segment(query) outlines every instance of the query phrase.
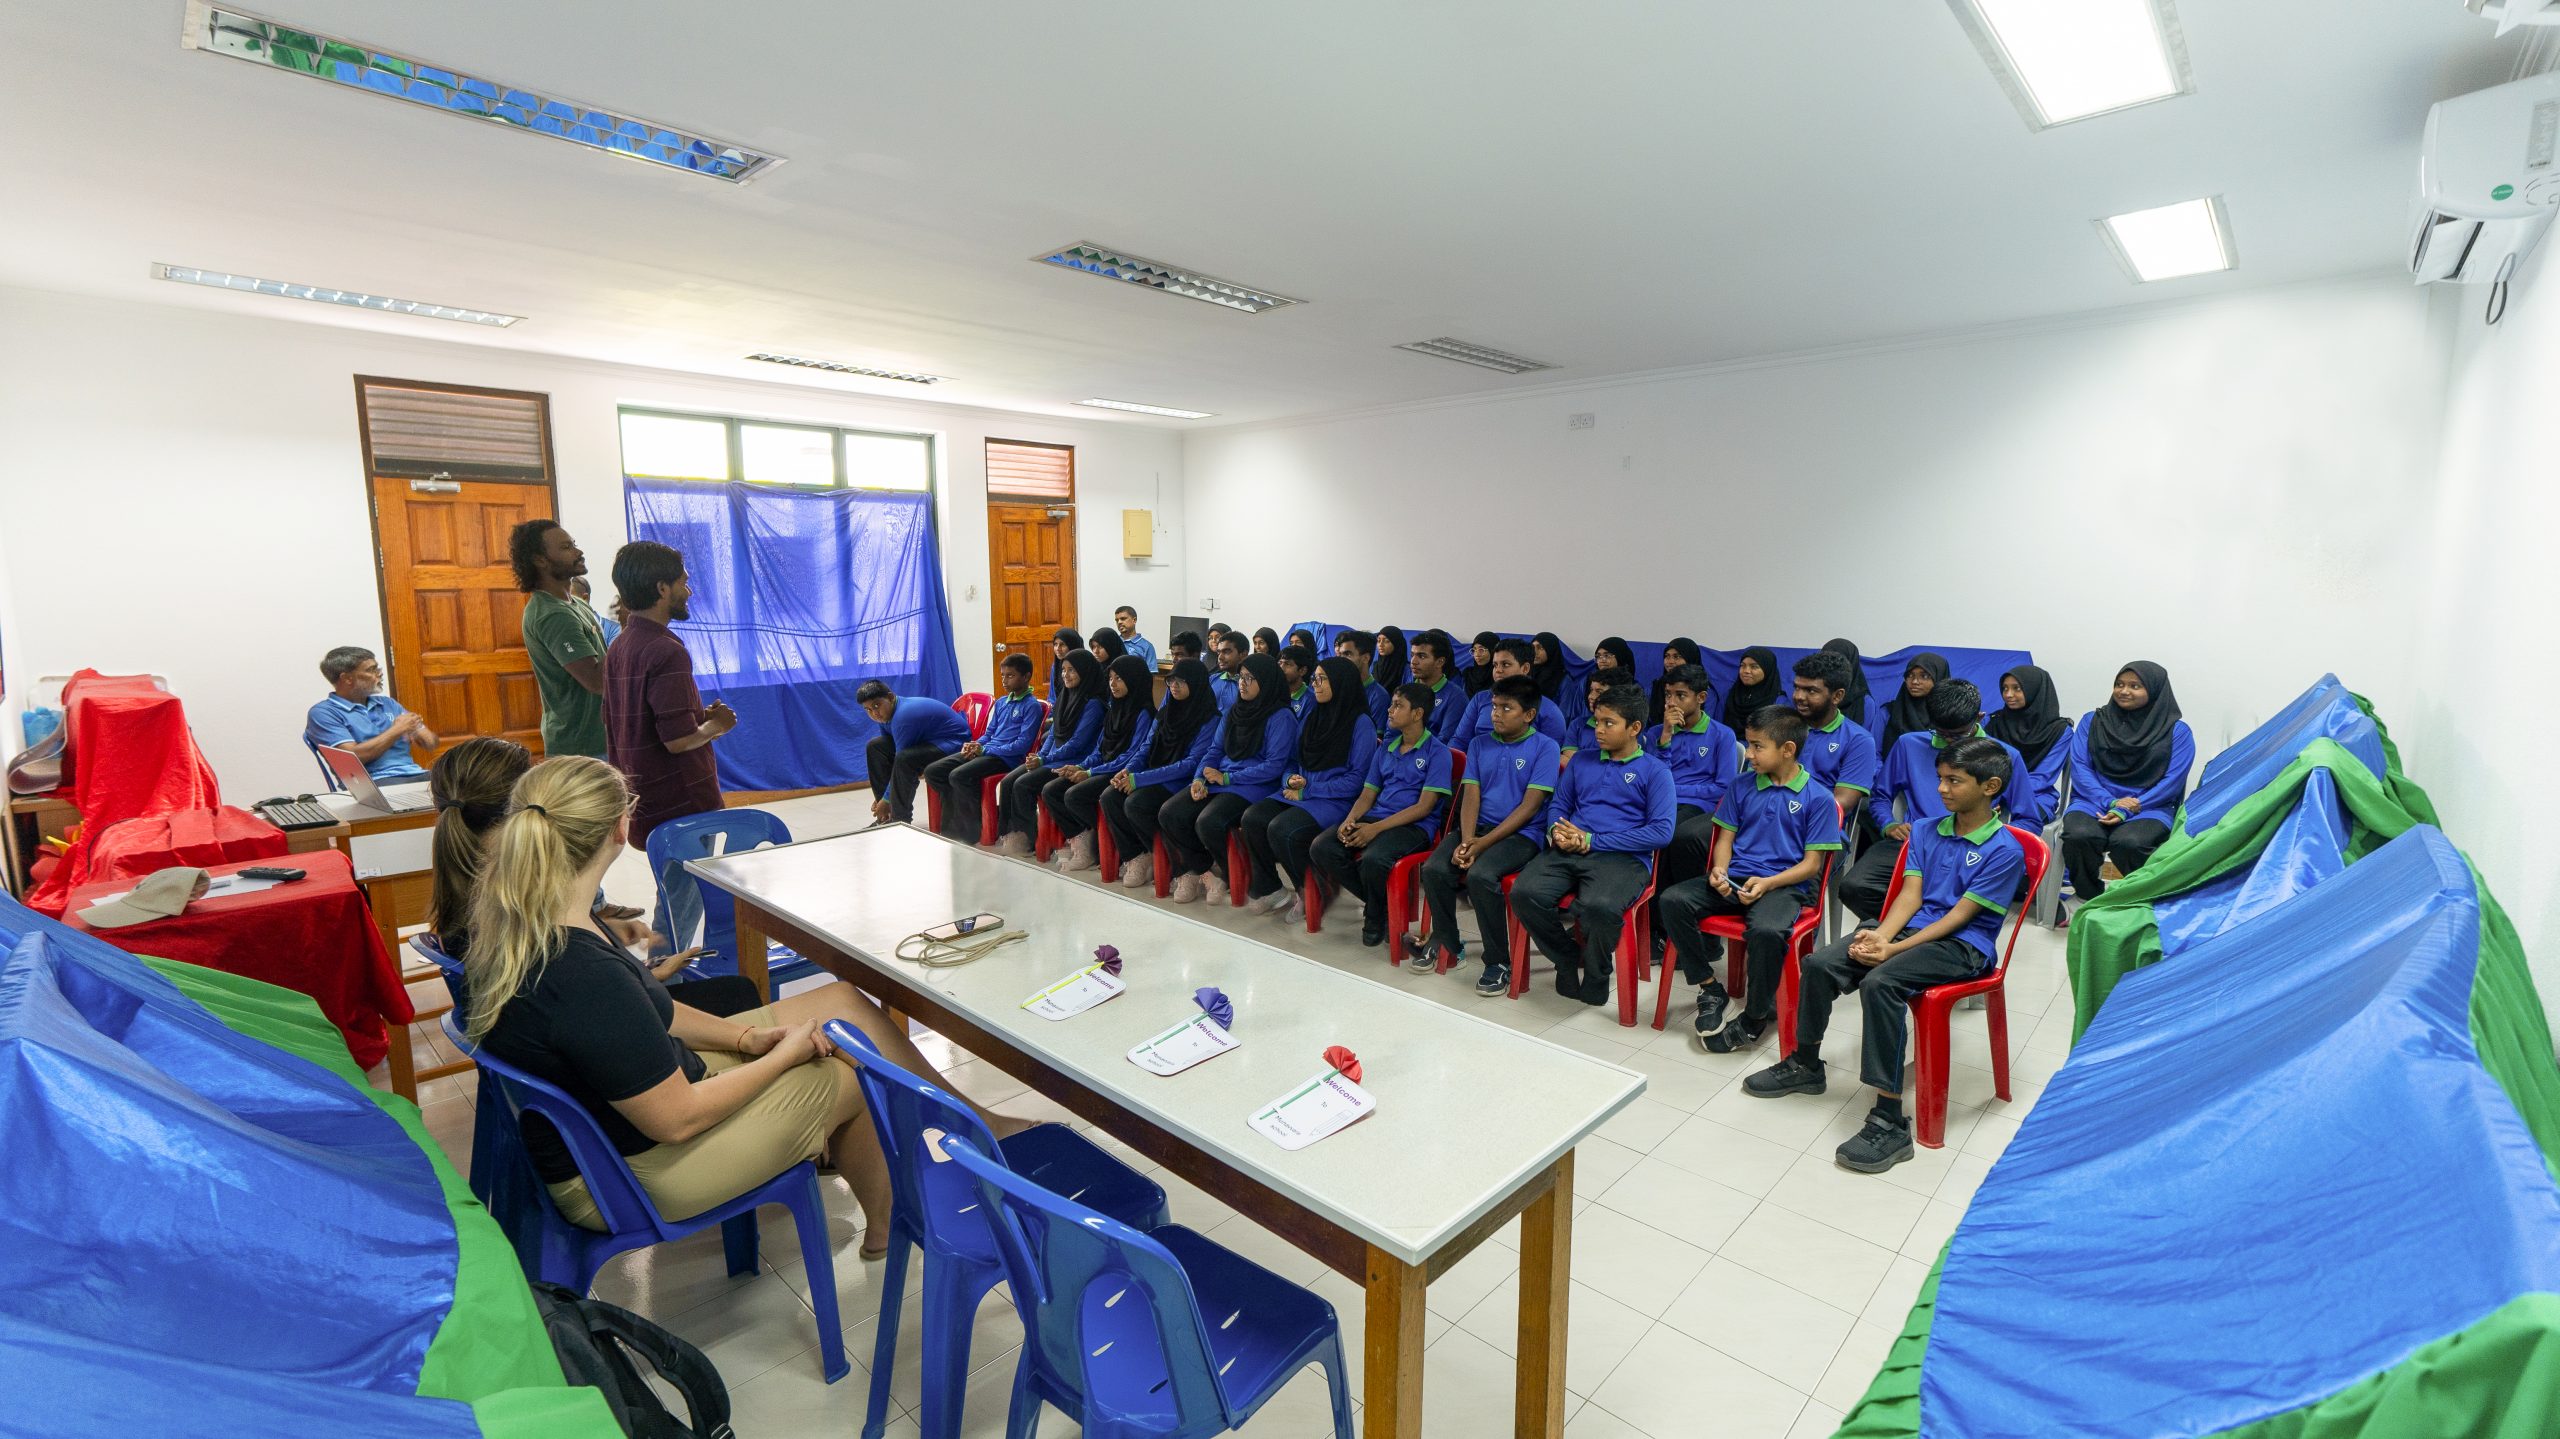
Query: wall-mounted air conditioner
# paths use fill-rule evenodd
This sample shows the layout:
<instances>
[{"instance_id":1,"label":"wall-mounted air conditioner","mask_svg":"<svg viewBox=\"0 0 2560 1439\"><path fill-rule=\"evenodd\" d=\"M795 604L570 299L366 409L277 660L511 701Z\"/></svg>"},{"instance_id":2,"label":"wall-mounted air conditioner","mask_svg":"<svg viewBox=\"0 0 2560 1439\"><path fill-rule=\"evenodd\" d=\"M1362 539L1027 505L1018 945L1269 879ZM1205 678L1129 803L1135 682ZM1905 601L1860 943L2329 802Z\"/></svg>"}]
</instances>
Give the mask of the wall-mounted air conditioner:
<instances>
[{"instance_id":1,"label":"wall-mounted air conditioner","mask_svg":"<svg viewBox=\"0 0 2560 1439\"><path fill-rule=\"evenodd\" d=\"M2416 282L2487 283L2503 281L2541 238L2560 202L2560 72L2529 78L2440 102L2431 108L2425 128L2420 165L2420 205L2408 261Z\"/></svg>"}]
</instances>

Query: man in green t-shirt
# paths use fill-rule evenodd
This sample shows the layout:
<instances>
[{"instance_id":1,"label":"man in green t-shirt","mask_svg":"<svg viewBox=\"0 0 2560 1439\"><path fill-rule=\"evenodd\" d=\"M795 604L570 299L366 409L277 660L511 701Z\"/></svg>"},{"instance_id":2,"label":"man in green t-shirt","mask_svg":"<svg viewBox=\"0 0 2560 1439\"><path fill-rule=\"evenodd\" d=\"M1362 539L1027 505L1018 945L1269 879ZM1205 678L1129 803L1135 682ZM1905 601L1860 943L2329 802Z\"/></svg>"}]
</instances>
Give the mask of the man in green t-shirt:
<instances>
[{"instance_id":1,"label":"man in green t-shirt","mask_svg":"<svg viewBox=\"0 0 2560 1439\"><path fill-rule=\"evenodd\" d=\"M594 610L570 591L570 581L586 573L584 554L558 522L547 518L524 521L509 533L509 555L518 586L528 596L522 618L522 637L543 704L543 743L547 756L581 755L603 759L608 751L602 699L605 644Z\"/></svg>"}]
</instances>

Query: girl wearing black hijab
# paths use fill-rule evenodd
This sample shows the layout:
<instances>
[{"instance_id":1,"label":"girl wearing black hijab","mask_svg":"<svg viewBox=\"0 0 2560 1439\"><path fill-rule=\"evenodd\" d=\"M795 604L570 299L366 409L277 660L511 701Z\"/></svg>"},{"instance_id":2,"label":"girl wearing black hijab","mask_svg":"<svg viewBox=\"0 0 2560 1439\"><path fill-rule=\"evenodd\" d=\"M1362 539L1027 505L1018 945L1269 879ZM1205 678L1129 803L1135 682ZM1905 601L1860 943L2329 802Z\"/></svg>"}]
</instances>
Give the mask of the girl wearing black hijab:
<instances>
[{"instance_id":1,"label":"girl wearing black hijab","mask_svg":"<svg viewBox=\"0 0 2560 1439\"><path fill-rule=\"evenodd\" d=\"M1277 632L1269 627L1261 627L1253 631L1251 639L1251 653L1276 658L1280 648L1280 641Z\"/></svg>"},{"instance_id":2,"label":"girl wearing black hijab","mask_svg":"<svg viewBox=\"0 0 2560 1439\"><path fill-rule=\"evenodd\" d=\"M1334 656L1321 662L1310 682L1316 701L1300 731L1297 755L1278 792L1255 802L1242 816L1241 827L1250 864L1250 906L1258 913L1281 913L1285 922L1304 920L1303 892L1309 871L1312 844L1320 834L1339 825L1366 782L1377 739L1364 694L1365 678L1356 662Z\"/></svg>"},{"instance_id":3,"label":"girl wearing black hijab","mask_svg":"<svg viewBox=\"0 0 2560 1439\"><path fill-rule=\"evenodd\" d=\"M1048 686L1048 702L1053 712L1060 700L1063 687L1063 669L1068 655L1085 647L1085 637L1072 627L1061 627L1054 632L1052 641L1053 653Z\"/></svg>"},{"instance_id":4,"label":"girl wearing black hijab","mask_svg":"<svg viewBox=\"0 0 2560 1439\"><path fill-rule=\"evenodd\" d=\"M1678 637L1666 643L1661 668L1664 676L1682 665L1703 665L1702 654L1696 640L1686 637ZM1658 677L1651 687L1647 730L1659 728L1664 722L1666 679ZM1715 707L1710 699L1709 706L1711 712Z\"/></svg>"},{"instance_id":5,"label":"girl wearing black hijab","mask_svg":"<svg viewBox=\"0 0 2560 1439\"><path fill-rule=\"evenodd\" d=\"M2072 725L2062 717L2049 674L2039 666L2020 665L2001 675L2002 706L1984 721L1985 732L2011 745L2028 766L2029 774L2012 780L2013 785L2041 798L2041 809L2028 809L2049 815L2057 811L2059 773L2068 761L2069 747L2064 741L2072 732ZM2009 803L2013 813L2020 812L2014 799Z\"/></svg>"},{"instance_id":6,"label":"girl wearing black hijab","mask_svg":"<svg viewBox=\"0 0 2560 1439\"><path fill-rule=\"evenodd\" d=\"M1606 675L1609 685L1636 683L1635 656L1627 641L1617 635L1602 639L1595 648L1595 676Z\"/></svg>"},{"instance_id":7,"label":"girl wearing black hijab","mask_svg":"<svg viewBox=\"0 0 2560 1439\"><path fill-rule=\"evenodd\" d=\"M1394 625L1386 625L1376 632L1373 655L1368 672L1369 681L1390 693L1409 678L1408 643L1404 630Z\"/></svg>"},{"instance_id":8,"label":"girl wearing black hijab","mask_svg":"<svg viewBox=\"0 0 2560 1439\"><path fill-rule=\"evenodd\" d=\"M1242 882L1244 875L1219 876L1216 867L1225 863L1228 839L1250 805L1276 792L1296 761L1300 726L1277 660L1264 654L1247 657L1236 700L1219 722L1215 741L1188 786L1164 804L1158 816L1175 880L1171 896L1176 903L1226 900L1228 883Z\"/></svg>"},{"instance_id":9,"label":"girl wearing black hijab","mask_svg":"<svg viewBox=\"0 0 2560 1439\"><path fill-rule=\"evenodd\" d=\"M1902 687L1884 707L1884 729L1878 736L1879 756L1889 755L1895 742L1904 734L1932 730L1929 697L1938 684L1951 678L1951 668L1945 657L1934 652L1923 652L1912 657L1906 665Z\"/></svg>"},{"instance_id":10,"label":"girl wearing black hijab","mask_svg":"<svg viewBox=\"0 0 2560 1439\"><path fill-rule=\"evenodd\" d=\"M1871 689L1864 670L1862 656L1856 643L1844 638L1836 638L1824 643L1822 649L1845 656L1849 660L1851 668L1851 686L1837 708L1853 722L1872 731L1872 704Z\"/></svg>"},{"instance_id":11,"label":"girl wearing black hijab","mask_svg":"<svg viewBox=\"0 0 2560 1439\"><path fill-rule=\"evenodd\" d=\"M1473 639L1470 660L1460 675L1470 699L1490 688L1493 682L1491 666L1494 649L1501 641L1501 635L1487 631L1478 633Z\"/></svg>"},{"instance_id":12,"label":"girl wearing black hijab","mask_svg":"<svg viewBox=\"0 0 2560 1439\"><path fill-rule=\"evenodd\" d=\"M1580 695L1566 695L1568 673L1564 647L1559 637L1553 632L1537 632L1532 639L1533 652L1530 674L1543 696L1558 703L1561 708L1579 703Z\"/></svg>"},{"instance_id":13,"label":"girl wearing black hijab","mask_svg":"<svg viewBox=\"0 0 2560 1439\"><path fill-rule=\"evenodd\" d=\"M1155 723L1151 704L1153 677L1143 659L1132 653L1112 662L1107 671L1107 693L1094 746L1085 756L1060 765L1042 794L1059 834L1069 842L1055 857L1056 867L1064 874L1095 868L1098 862L1096 831L1102 799L1114 775L1145 756Z\"/></svg>"},{"instance_id":14,"label":"girl wearing black hijab","mask_svg":"<svg viewBox=\"0 0 2560 1439\"><path fill-rule=\"evenodd\" d=\"M1105 665L1127 653L1126 645L1115 629L1105 628L1094 631L1090 639L1090 652L1098 663Z\"/></svg>"},{"instance_id":15,"label":"girl wearing black hijab","mask_svg":"<svg viewBox=\"0 0 2560 1439\"><path fill-rule=\"evenodd\" d=\"M2194 745L2163 666L2135 660L2117 672L2109 702L2088 714L2070 740L2071 803L2064 817L2062 845L2066 870L2075 896L2084 902L2105 891L2100 864L2111 857L2122 874L2134 874L2166 839L2194 765Z\"/></svg>"},{"instance_id":16,"label":"girl wearing black hijab","mask_svg":"<svg viewBox=\"0 0 2560 1439\"><path fill-rule=\"evenodd\" d=\"M1780 682L1777 658L1772 648L1753 645L1745 650L1739 662L1736 682L1725 698L1719 718L1737 736L1742 735L1752 714L1768 706L1787 702L1786 688Z\"/></svg>"},{"instance_id":17,"label":"girl wearing black hijab","mask_svg":"<svg viewBox=\"0 0 2560 1439\"><path fill-rule=\"evenodd\" d=\"M1060 766L1088 758L1097 740L1108 700L1103 664L1088 651L1070 653L1066 661L1067 679L1058 704L1049 713L1046 741L998 783L998 849L1015 856L1031 854L1037 833L1039 800Z\"/></svg>"},{"instance_id":18,"label":"girl wearing black hijab","mask_svg":"<svg viewBox=\"0 0 2560 1439\"><path fill-rule=\"evenodd\" d=\"M1153 880L1151 848L1161 828L1161 809L1175 796L1177 786L1186 787L1216 741L1220 714L1205 664L1186 658L1175 663L1164 704L1156 713L1151 737L1139 761L1113 775L1102 798L1101 813L1111 829L1121 862L1121 884L1133 889Z\"/></svg>"}]
</instances>

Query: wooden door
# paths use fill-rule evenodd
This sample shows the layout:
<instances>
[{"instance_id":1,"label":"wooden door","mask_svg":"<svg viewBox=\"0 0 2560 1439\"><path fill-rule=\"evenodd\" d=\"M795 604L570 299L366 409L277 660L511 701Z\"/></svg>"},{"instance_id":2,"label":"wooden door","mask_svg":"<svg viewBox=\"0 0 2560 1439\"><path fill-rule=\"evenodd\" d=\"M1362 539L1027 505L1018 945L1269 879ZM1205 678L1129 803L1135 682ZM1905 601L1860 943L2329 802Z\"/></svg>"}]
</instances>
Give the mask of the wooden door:
<instances>
[{"instance_id":1,"label":"wooden door","mask_svg":"<svg viewBox=\"0 0 2560 1439\"><path fill-rule=\"evenodd\" d=\"M386 656L394 698L424 716L444 747L482 734L503 737L542 754L540 698L522 640L521 617L526 597L517 590L507 552L508 531L525 519L554 517L553 495L548 485L375 476L372 491L390 655Z\"/></svg>"},{"instance_id":2,"label":"wooden door","mask_svg":"<svg viewBox=\"0 0 2560 1439\"><path fill-rule=\"evenodd\" d=\"M1073 507L1067 505L993 500L989 503L995 665L1014 652L1029 655L1034 665L1034 690L1044 694L1054 657L1049 641L1058 628L1074 623L1076 611L1075 527Z\"/></svg>"}]
</instances>

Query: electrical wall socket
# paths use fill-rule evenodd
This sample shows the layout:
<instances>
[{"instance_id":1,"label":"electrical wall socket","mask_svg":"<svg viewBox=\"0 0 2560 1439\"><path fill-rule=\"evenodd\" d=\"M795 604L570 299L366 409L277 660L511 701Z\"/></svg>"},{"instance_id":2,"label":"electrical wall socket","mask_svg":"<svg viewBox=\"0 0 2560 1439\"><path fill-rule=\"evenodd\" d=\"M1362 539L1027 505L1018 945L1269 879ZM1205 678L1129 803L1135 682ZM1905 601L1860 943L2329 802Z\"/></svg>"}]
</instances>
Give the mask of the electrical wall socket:
<instances>
[{"instance_id":1,"label":"electrical wall socket","mask_svg":"<svg viewBox=\"0 0 2560 1439\"><path fill-rule=\"evenodd\" d=\"M1588 430L1596 427L1596 414L1592 412L1579 412L1568 415L1568 430Z\"/></svg>"}]
</instances>

